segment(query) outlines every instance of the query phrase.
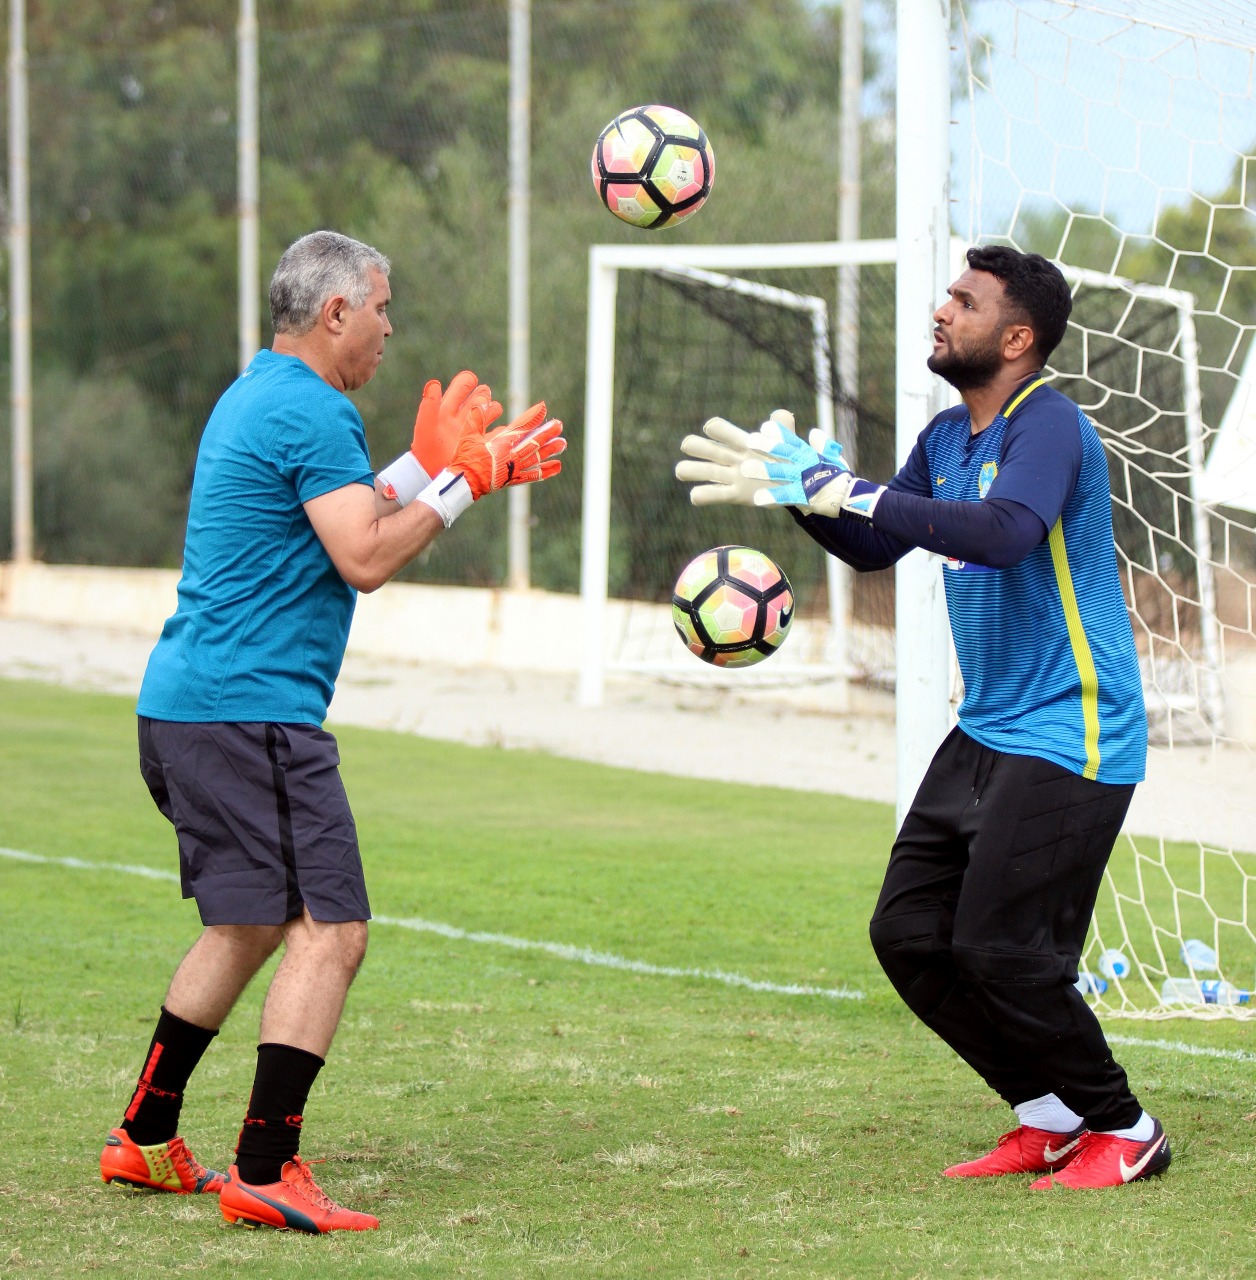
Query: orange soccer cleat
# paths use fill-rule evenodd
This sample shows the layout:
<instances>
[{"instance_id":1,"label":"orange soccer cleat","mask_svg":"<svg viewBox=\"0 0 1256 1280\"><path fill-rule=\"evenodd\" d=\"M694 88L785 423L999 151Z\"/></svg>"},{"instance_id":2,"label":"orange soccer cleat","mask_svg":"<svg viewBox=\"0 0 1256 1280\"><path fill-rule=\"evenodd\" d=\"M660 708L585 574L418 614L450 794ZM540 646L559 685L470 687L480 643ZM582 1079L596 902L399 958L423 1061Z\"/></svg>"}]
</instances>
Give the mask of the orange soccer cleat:
<instances>
[{"instance_id":1,"label":"orange soccer cleat","mask_svg":"<svg viewBox=\"0 0 1256 1280\"><path fill-rule=\"evenodd\" d=\"M169 1141L150 1145L137 1145L123 1129L113 1129L108 1136L100 1158L101 1178L106 1183L116 1182L134 1187L181 1194L218 1194L226 1182L225 1175L201 1165L192 1154L181 1137L175 1137Z\"/></svg>"},{"instance_id":2,"label":"orange soccer cleat","mask_svg":"<svg viewBox=\"0 0 1256 1280\"><path fill-rule=\"evenodd\" d=\"M240 1182L236 1166L230 1169L227 1183L220 1196L220 1210L229 1223L242 1223L250 1228L262 1225L317 1234L338 1230L371 1230L379 1227L379 1220L371 1215L346 1209L336 1203L317 1186L309 1166L297 1155L283 1165L279 1181L259 1186Z\"/></svg>"}]
</instances>

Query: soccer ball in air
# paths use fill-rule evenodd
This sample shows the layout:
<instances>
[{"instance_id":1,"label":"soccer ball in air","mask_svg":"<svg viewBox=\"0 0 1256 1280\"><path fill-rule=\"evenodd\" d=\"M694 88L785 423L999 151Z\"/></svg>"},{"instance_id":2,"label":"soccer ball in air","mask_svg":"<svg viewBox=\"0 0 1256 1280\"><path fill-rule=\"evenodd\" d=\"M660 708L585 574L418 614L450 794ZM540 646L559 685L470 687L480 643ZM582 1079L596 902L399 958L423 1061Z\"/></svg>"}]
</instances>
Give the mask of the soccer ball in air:
<instances>
[{"instance_id":1,"label":"soccer ball in air","mask_svg":"<svg viewBox=\"0 0 1256 1280\"><path fill-rule=\"evenodd\" d=\"M717 546L698 555L683 569L675 585L672 600L673 621L683 643L702 660L723 668L738 668L756 664L775 652L787 636L796 609L792 588L782 569L763 552L743 546Z\"/></svg>"},{"instance_id":2,"label":"soccer ball in air","mask_svg":"<svg viewBox=\"0 0 1256 1280\"><path fill-rule=\"evenodd\" d=\"M705 134L695 121L679 109L660 105L644 105L621 113L604 128L598 138L592 157L592 177L601 200L615 216L643 230L674 226L695 214L709 196L714 176L714 154Z\"/></svg>"}]
</instances>

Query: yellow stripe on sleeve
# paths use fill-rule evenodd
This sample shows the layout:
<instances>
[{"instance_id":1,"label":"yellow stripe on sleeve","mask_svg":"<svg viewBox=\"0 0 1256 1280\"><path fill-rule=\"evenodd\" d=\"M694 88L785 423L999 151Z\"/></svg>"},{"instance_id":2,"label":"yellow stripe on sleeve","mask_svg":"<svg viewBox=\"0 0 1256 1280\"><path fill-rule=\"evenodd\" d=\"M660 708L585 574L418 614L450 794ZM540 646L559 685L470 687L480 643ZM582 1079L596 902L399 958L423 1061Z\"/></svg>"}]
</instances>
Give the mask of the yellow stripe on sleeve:
<instances>
[{"instance_id":1,"label":"yellow stripe on sleeve","mask_svg":"<svg viewBox=\"0 0 1256 1280\"><path fill-rule=\"evenodd\" d=\"M1065 616L1071 646L1081 683L1081 699L1085 736L1086 764L1082 775L1089 780L1096 779L1100 763L1098 701L1098 678L1093 656L1080 614L1068 560L1061 518L1057 520L1048 538L1057 583Z\"/></svg>"}]
</instances>

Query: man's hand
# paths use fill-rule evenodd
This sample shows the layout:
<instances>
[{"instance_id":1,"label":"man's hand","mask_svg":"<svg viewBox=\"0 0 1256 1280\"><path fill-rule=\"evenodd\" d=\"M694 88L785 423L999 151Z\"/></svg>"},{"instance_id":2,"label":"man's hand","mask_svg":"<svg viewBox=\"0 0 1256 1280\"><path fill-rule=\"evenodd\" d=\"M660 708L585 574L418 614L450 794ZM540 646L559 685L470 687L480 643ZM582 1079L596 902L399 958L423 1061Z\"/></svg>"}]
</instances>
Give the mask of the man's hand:
<instances>
[{"instance_id":1,"label":"man's hand","mask_svg":"<svg viewBox=\"0 0 1256 1280\"><path fill-rule=\"evenodd\" d=\"M561 421L545 419L545 404L541 402L531 407L510 423L486 434L471 420L464 431L448 465L448 471L465 476L473 500L505 487L548 479L562 470L558 457L566 448Z\"/></svg>"},{"instance_id":2,"label":"man's hand","mask_svg":"<svg viewBox=\"0 0 1256 1280\"><path fill-rule=\"evenodd\" d=\"M418 495L420 500L436 510L447 528L473 502L486 494L512 485L532 483L550 478L562 469L558 456L567 448L560 421L545 419L545 404L541 402L531 407L509 424L486 433L483 428L482 409L473 406L468 414L466 425L447 467Z\"/></svg>"},{"instance_id":3,"label":"man's hand","mask_svg":"<svg viewBox=\"0 0 1256 1280\"><path fill-rule=\"evenodd\" d=\"M742 476L758 484L753 496L753 504L761 506L784 505L800 507L811 513L832 517L843 515L869 520L884 488L856 477L841 455L841 445L813 428L806 443L795 434L792 423L774 415L748 438L748 455L740 466Z\"/></svg>"},{"instance_id":4,"label":"man's hand","mask_svg":"<svg viewBox=\"0 0 1256 1280\"><path fill-rule=\"evenodd\" d=\"M727 504L754 506L756 493L765 487L762 479L752 479L742 474L741 464L750 456L751 434L720 417L712 417L703 425L703 435L688 435L681 441L681 451L698 461L680 460L673 472L678 480L696 483L690 494L690 502L696 506ZM774 410L772 417L786 423L792 433L793 416L784 410Z\"/></svg>"},{"instance_id":5,"label":"man's hand","mask_svg":"<svg viewBox=\"0 0 1256 1280\"><path fill-rule=\"evenodd\" d=\"M431 380L425 386L417 413L411 448L377 474L379 496L403 507L416 498L448 464L474 413L480 433L502 413L502 406L494 400L489 386L479 383L475 373L465 370L454 376L443 395L439 381Z\"/></svg>"},{"instance_id":6,"label":"man's hand","mask_svg":"<svg viewBox=\"0 0 1256 1280\"><path fill-rule=\"evenodd\" d=\"M490 388L479 382L473 371L465 370L454 376L443 395L439 381L431 380L425 385L415 422L411 451L428 475L435 476L449 464L466 427L470 411L475 408L481 409L481 430L486 429L502 412L501 404L493 400Z\"/></svg>"}]
</instances>

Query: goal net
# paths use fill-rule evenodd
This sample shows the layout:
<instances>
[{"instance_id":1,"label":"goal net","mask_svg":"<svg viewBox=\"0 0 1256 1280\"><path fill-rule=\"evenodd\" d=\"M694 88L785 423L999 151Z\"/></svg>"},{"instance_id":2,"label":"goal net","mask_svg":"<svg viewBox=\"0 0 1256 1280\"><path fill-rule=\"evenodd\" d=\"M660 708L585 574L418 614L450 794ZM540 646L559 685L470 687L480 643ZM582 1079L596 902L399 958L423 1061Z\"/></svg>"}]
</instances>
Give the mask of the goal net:
<instances>
[{"instance_id":1,"label":"goal net","mask_svg":"<svg viewBox=\"0 0 1256 1280\"><path fill-rule=\"evenodd\" d=\"M815 425L842 441L846 453L881 471L894 466L892 366L893 290L892 243L866 242L856 246L833 245L595 248L590 318L603 315L602 328L591 327L585 509L585 610L602 616L602 647L586 655L585 681L596 690L605 674L634 673L686 684L734 684L740 688L822 683L842 694L850 679L893 684L893 572L853 578L847 569L783 520L739 507L693 508L672 475L681 439L716 414L750 430L777 406L795 411L802 431ZM669 605L673 582L687 561L707 547L731 543L753 544L781 564L794 590L798 608L789 639L769 663L733 672L697 663L676 637ZM860 266L859 347L868 354L848 387L836 365L832 340L839 265ZM590 583L590 537L601 524L605 529L605 553L592 564L601 579ZM604 450L600 470L595 434L600 391Z\"/></svg>"},{"instance_id":2,"label":"goal net","mask_svg":"<svg viewBox=\"0 0 1256 1280\"><path fill-rule=\"evenodd\" d=\"M969 0L958 8L960 95L951 188L965 242L1007 242L1059 261L1074 288L1074 316L1049 371L1095 422L1108 450L1119 561L1144 676L1150 744L1148 779L1139 787L1095 914L1081 978L1101 1012L1131 1016L1256 1016L1256 784L1256 355L1256 123L1249 106L1256 60L1256 13L1226 0L1081 0Z\"/></svg>"},{"instance_id":3,"label":"goal net","mask_svg":"<svg viewBox=\"0 0 1256 1280\"><path fill-rule=\"evenodd\" d=\"M1149 765L1106 875L1083 960L1082 984L1100 1012L1117 1017L1256 1017L1256 129L1249 105L1256 76L1256 10L1222 0L954 0L951 225L960 245L1006 242L1057 261L1074 289L1074 315L1047 372L1094 420L1108 453L1118 560L1141 665L1148 716ZM582 588L586 614L582 699L597 701L605 672L626 669L694 680L702 671L672 635L666 602L678 568L706 545L747 540L777 558L796 585L803 633L760 669L761 678L896 683L895 648L892 574L842 578L792 529L725 507L701 513L678 499L671 471L679 439L714 412L750 428L778 404L827 424L875 479L892 474L895 462L895 244L869 241L852 244L594 248L591 259ZM841 265L859 267L858 370L839 377L827 345Z\"/></svg>"}]
</instances>

